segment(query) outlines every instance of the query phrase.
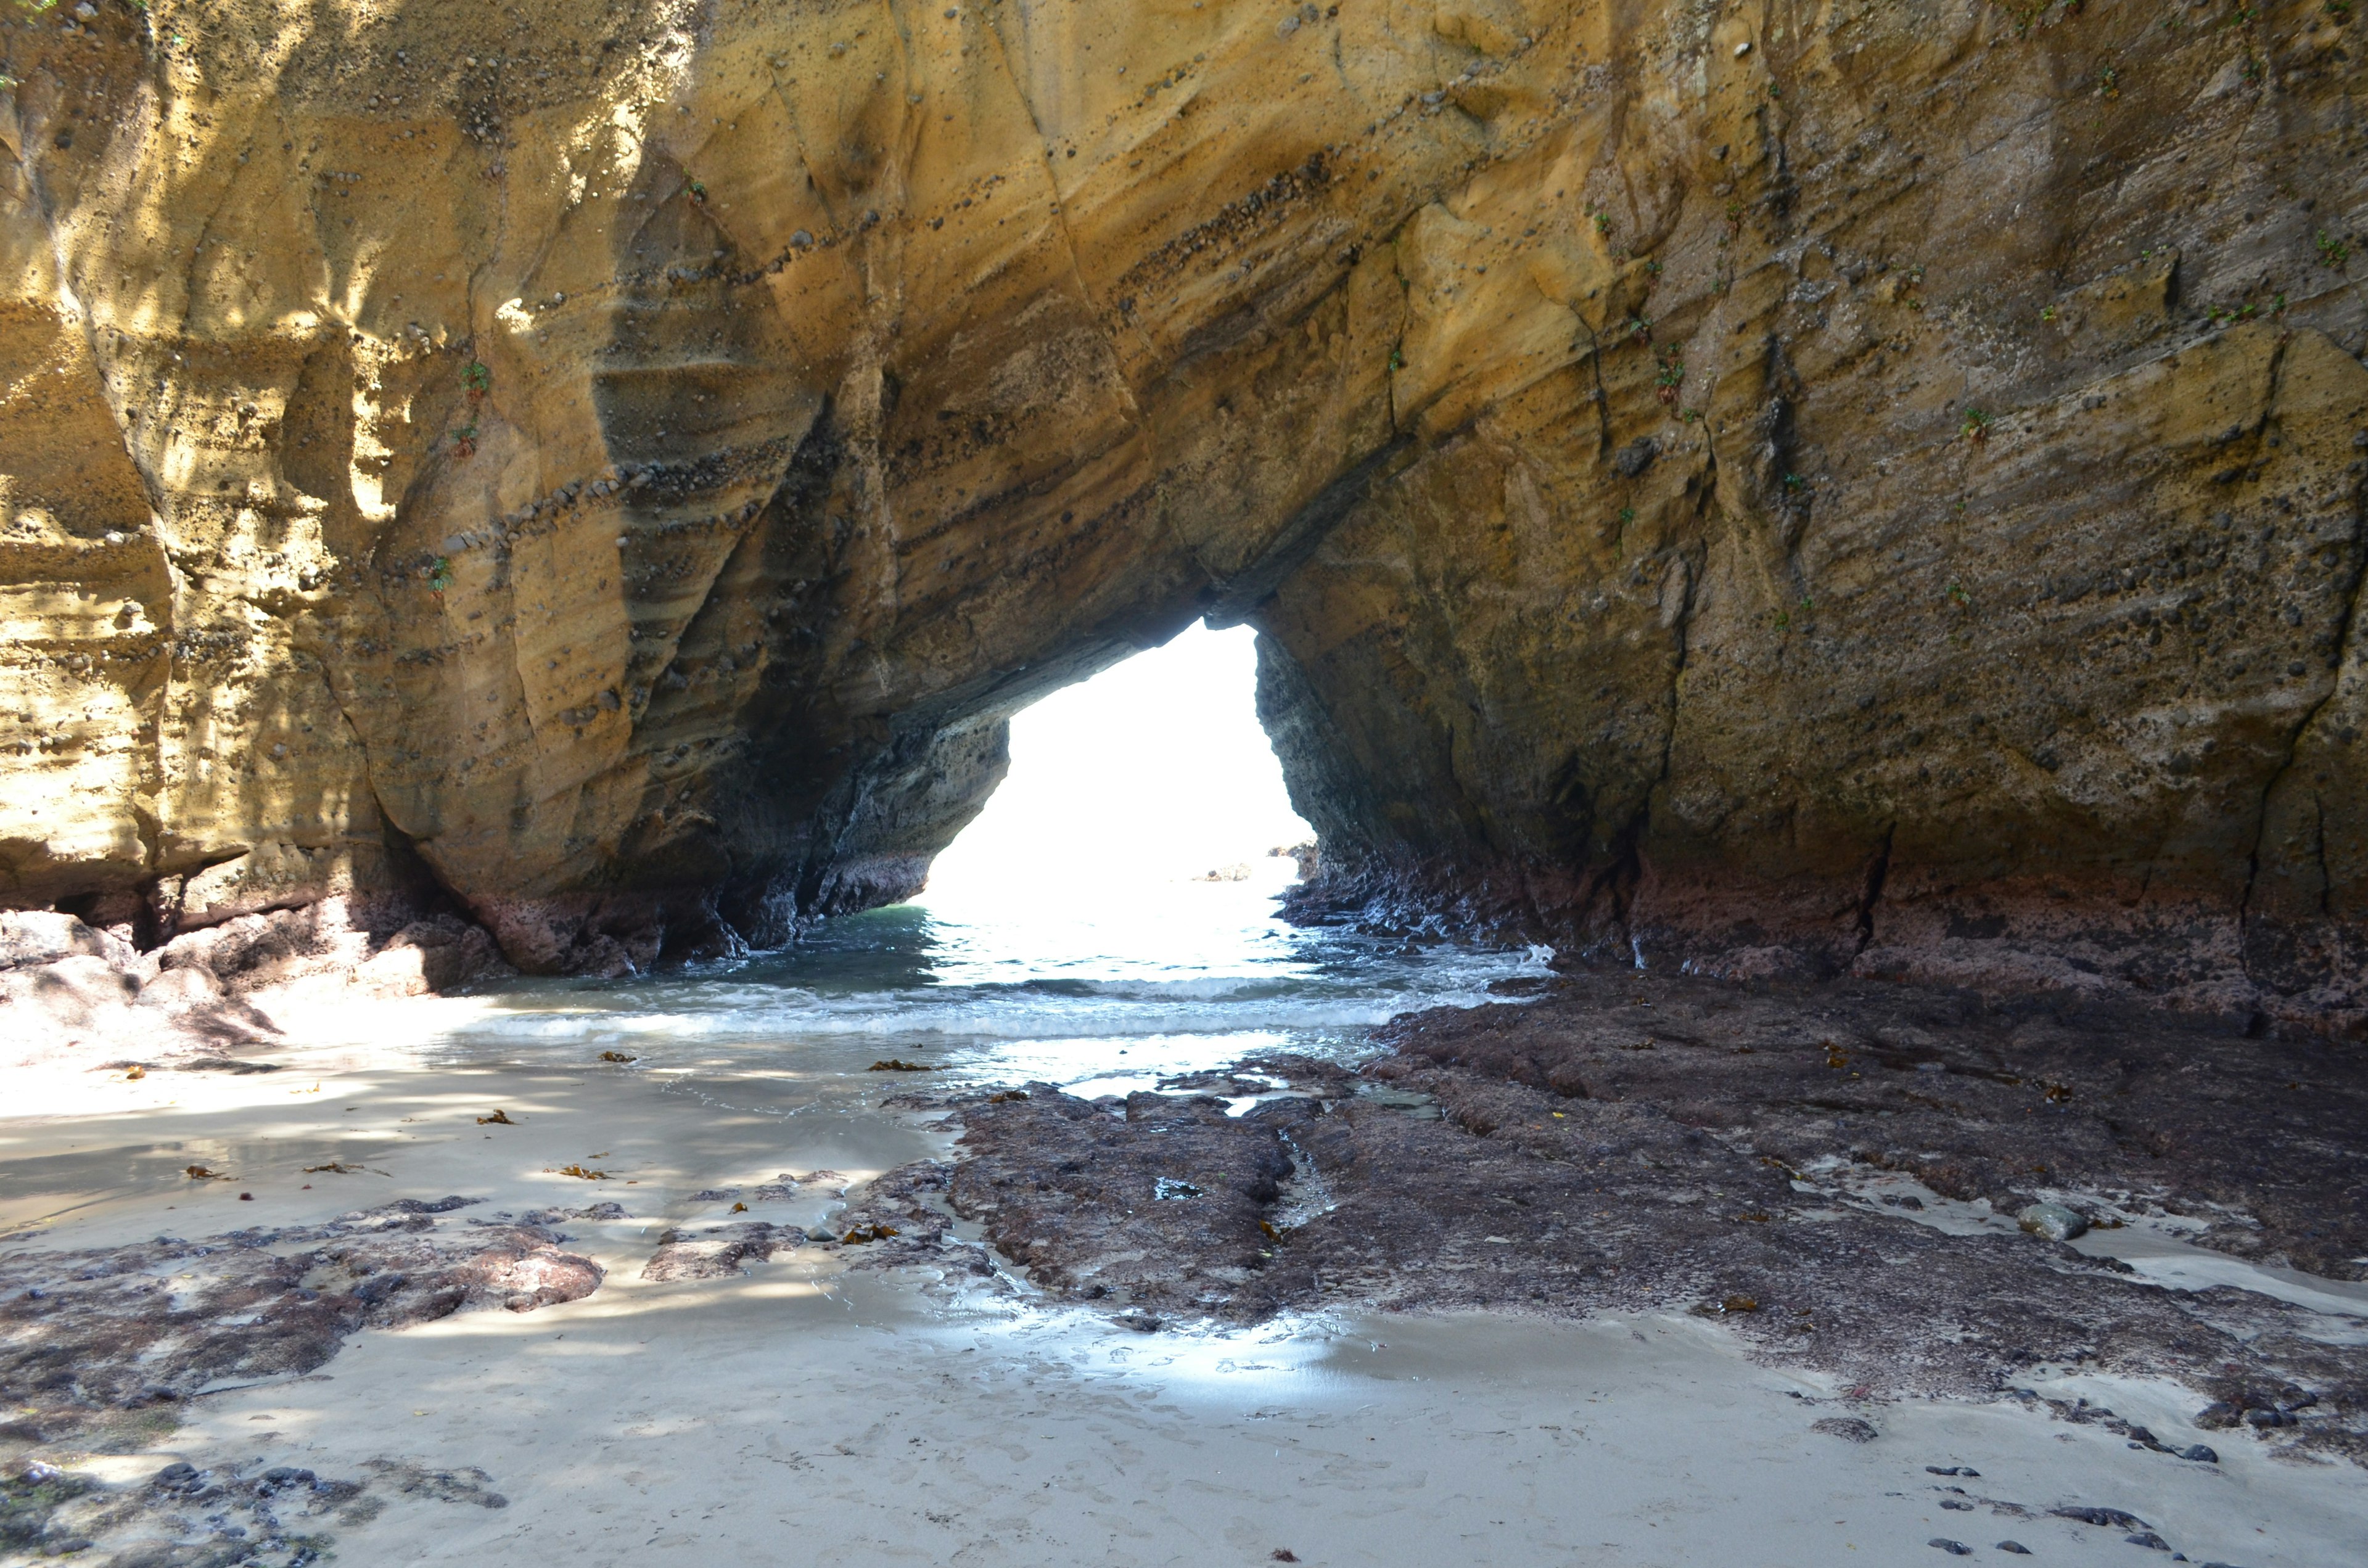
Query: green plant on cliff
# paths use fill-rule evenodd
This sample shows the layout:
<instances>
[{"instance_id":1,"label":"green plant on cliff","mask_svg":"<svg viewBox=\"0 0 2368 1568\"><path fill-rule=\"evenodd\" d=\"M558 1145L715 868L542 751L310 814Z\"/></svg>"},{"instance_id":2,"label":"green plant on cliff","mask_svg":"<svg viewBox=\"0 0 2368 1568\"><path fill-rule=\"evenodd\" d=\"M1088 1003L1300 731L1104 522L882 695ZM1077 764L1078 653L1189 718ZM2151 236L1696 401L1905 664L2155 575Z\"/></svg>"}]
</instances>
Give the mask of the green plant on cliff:
<instances>
[{"instance_id":1,"label":"green plant on cliff","mask_svg":"<svg viewBox=\"0 0 2368 1568\"><path fill-rule=\"evenodd\" d=\"M482 401L488 393L490 387L490 369L481 362L472 361L462 369L462 381L471 402Z\"/></svg>"},{"instance_id":2,"label":"green plant on cliff","mask_svg":"<svg viewBox=\"0 0 2368 1568\"><path fill-rule=\"evenodd\" d=\"M449 559L439 555L432 562L427 574L427 582L431 592L440 596L451 585L452 578Z\"/></svg>"},{"instance_id":3,"label":"green plant on cliff","mask_svg":"<svg viewBox=\"0 0 2368 1568\"><path fill-rule=\"evenodd\" d=\"M477 425L472 421L450 432L450 438L454 454L464 460L474 455L479 431Z\"/></svg>"},{"instance_id":4,"label":"green plant on cliff","mask_svg":"<svg viewBox=\"0 0 2368 1568\"><path fill-rule=\"evenodd\" d=\"M2315 245L2321 264L2331 268L2340 269L2347 264L2350 253L2348 245L2336 238L2325 228L2317 233Z\"/></svg>"},{"instance_id":5,"label":"green plant on cliff","mask_svg":"<svg viewBox=\"0 0 2368 1568\"><path fill-rule=\"evenodd\" d=\"M1986 440L1990 426L1994 422L1993 416L1977 407L1965 410L1961 421L1960 434L1971 440L1978 443Z\"/></svg>"},{"instance_id":6,"label":"green plant on cliff","mask_svg":"<svg viewBox=\"0 0 2368 1568\"><path fill-rule=\"evenodd\" d=\"M1656 377L1656 393L1659 401L1666 405L1675 405L1686 374L1679 348L1672 346L1656 358L1658 366Z\"/></svg>"}]
</instances>

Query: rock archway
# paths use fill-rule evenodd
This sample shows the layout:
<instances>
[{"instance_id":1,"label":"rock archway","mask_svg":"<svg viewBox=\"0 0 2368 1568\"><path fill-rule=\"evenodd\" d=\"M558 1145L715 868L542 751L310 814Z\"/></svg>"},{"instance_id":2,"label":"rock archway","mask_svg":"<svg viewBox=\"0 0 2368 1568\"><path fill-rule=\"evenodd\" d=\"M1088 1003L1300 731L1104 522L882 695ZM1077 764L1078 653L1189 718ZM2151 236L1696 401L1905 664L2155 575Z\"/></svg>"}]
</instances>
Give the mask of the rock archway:
<instances>
[{"instance_id":1,"label":"rock archway","mask_svg":"<svg viewBox=\"0 0 2368 1568\"><path fill-rule=\"evenodd\" d=\"M1410 900L1556 931L1599 951L1737 974L1860 972L2164 996L2191 1006L2352 1020L2367 835L2357 603L2368 403L2357 40L2333 20L2186 36L2123 17L1916 4L1819 9L1485 0L1277 5L525 3L456 19L446 6L156 3L11 19L0 430L13 736L0 824L5 898L169 931L264 910L450 895L530 969L597 969L783 936L798 920L901 895L996 782L1010 710L1203 615L1262 631L1261 710L1327 854L1322 898Z\"/></svg>"}]
</instances>

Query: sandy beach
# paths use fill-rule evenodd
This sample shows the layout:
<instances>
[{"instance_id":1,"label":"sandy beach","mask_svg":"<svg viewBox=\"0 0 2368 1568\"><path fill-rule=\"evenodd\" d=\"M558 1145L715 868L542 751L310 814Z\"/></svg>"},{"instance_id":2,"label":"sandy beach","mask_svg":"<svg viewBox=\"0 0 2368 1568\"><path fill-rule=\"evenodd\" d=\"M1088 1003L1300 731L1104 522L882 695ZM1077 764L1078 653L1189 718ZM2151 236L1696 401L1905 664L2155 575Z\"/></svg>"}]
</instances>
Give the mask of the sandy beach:
<instances>
[{"instance_id":1,"label":"sandy beach","mask_svg":"<svg viewBox=\"0 0 2368 1568\"><path fill-rule=\"evenodd\" d=\"M1500 1313L1290 1312L1258 1324L1175 1323L1149 1335L1049 1299L958 1221L951 1233L985 1267L868 1267L863 1248L798 1246L717 1278L655 1282L641 1277L666 1230L757 1221L817 1230L875 1175L952 1152L933 1111L883 1106L899 1086L860 1070L871 1042L854 1039L800 1080L712 1062L553 1064L360 1043L279 1051L273 1073L156 1073L132 1083L30 1085L0 1131L9 1251L63 1252L333 1222L401 1199L471 1198L435 1226L616 1203L618 1217L558 1221L562 1244L606 1271L591 1295L529 1312L466 1311L399 1331L363 1330L317 1370L202 1391L139 1440L7 1442L13 1471L33 1458L97 1484L61 1517L87 1518L95 1550L131 1562L647 1562L1039 1563L1910 1563L1950 1553L2138 1562L2134 1538L2195 1562L2325 1565L2356 1562L2362 1534L2359 1471L2193 1427L2194 1394L2169 1381L2076 1374L2033 1378L2030 1399L1854 1399L1830 1377L1757 1363L1725 1326L1678 1312L1607 1314L1576 1324ZM2174 1446L2213 1442L2217 1463L2193 1463L2061 1413L2082 1399ZM405 1011L416 1033L481 1017L489 1004L453 1000ZM184 1463L223 1490L195 1503L152 1479ZM2329 1282L2328 1302L2368 1335L2359 1288ZM838 1173L780 1193L780 1176Z\"/></svg>"}]
</instances>

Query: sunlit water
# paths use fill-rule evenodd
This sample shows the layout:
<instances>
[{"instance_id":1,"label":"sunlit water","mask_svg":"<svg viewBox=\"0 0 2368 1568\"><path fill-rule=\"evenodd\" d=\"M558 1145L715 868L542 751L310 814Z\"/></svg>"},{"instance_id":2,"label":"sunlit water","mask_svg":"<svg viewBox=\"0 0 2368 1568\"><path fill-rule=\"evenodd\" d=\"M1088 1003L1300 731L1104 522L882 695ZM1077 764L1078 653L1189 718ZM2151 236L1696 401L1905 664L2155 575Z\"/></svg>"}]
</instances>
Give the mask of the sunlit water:
<instances>
[{"instance_id":1,"label":"sunlit water","mask_svg":"<svg viewBox=\"0 0 2368 1568\"><path fill-rule=\"evenodd\" d=\"M1406 1011L1497 1001L1492 983L1544 972L1545 949L1491 949L1286 924L1275 905L1294 872L1288 859L1263 858L1244 881L1142 881L1099 888L1074 863L1016 881L971 877L919 901L825 923L781 953L615 982L514 978L467 995L283 1009L284 1040L249 1054L269 1073L159 1072L137 1082L69 1074L0 1116L0 1235L42 1233L54 1244L111 1244L154 1230L317 1222L361 1199L467 1192L497 1206L582 1200L584 1169L647 1223L708 1218L726 1209L702 1193L787 1171L837 1170L858 1177L949 1152L908 1096L1048 1082L1088 1097L1145 1090L1192 1093L1172 1079L1278 1052L1353 1062L1372 1052L1372 1028ZM835 1206L818 1191L755 1217L806 1225ZM234 1180L191 1181L192 1164ZM1232 1095L1237 1114L1258 1096Z\"/></svg>"},{"instance_id":2,"label":"sunlit water","mask_svg":"<svg viewBox=\"0 0 2368 1568\"><path fill-rule=\"evenodd\" d=\"M1346 1059L1368 1051L1368 1031L1403 1011L1492 1001L1491 983L1543 972L1546 949L1487 949L1291 926L1277 915L1275 900L1293 874L1288 860L1255 862L1248 881L1141 882L1105 901L1059 878L1005 889L977 884L823 925L792 949L728 965L618 983L517 983L491 993L467 1018L438 1028L421 1047L449 1062L578 1063L605 1051L632 1055L649 1070L772 1085L767 1099L780 1109L883 1086L871 1063L892 1059L928 1069L893 1081L962 1086L1047 1081L1087 1094L1124 1093L1267 1051Z\"/></svg>"}]
</instances>

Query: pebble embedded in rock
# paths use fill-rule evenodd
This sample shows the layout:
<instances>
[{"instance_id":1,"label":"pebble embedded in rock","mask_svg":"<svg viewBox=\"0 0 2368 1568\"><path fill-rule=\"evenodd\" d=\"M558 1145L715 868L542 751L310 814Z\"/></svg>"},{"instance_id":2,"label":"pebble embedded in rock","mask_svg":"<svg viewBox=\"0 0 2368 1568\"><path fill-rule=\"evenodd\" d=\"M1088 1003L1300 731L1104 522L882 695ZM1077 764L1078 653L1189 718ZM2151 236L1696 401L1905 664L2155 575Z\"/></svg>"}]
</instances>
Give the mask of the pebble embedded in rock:
<instances>
[{"instance_id":1,"label":"pebble embedded in rock","mask_svg":"<svg viewBox=\"0 0 2368 1568\"><path fill-rule=\"evenodd\" d=\"M2024 1208L2017 1214L2017 1222L2021 1230L2051 1242L2066 1242L2086 1233L2090 1225L2085 1217L2063 1205L2052 1203L2036 1203Z\"/></svg>"},{"instance_id":2,"label":"pebble embedded in rock","mask_svg":"<svg viewBox=\"0 0 2368 1568\"><path fill-rule=\"evenodd\" d=\"M1645 472L1658 455L1659 447L1652 437L1641 437L1620 449L1613 458L1612 465L1622 477L1634 478Z\"/></svg>"}]
</instances>

